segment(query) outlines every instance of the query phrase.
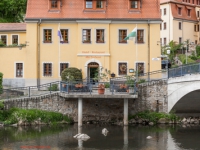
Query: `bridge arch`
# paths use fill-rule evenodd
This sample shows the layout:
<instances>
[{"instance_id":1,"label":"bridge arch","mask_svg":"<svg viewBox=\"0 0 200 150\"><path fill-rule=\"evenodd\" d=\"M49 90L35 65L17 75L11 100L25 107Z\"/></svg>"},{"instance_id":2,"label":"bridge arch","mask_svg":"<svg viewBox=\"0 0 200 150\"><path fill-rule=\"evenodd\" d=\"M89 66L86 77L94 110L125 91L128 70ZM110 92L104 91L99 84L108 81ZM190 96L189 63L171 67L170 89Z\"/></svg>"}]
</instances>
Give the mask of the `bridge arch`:
<instances>
[{"instance_id":1,"label":"bridge arch","mask_svg":"<svg viewBox=\"0 0 200 150\"><path fill-rule=\"evenodd\" d=\"M195 74L193 75L189 75L181 77L170 79L168 81L168 112L170 112L179 101L184 99L188 95L192 93L196 92L200 90L200 76L199 74Z\"/></svg>"}]
</instances>

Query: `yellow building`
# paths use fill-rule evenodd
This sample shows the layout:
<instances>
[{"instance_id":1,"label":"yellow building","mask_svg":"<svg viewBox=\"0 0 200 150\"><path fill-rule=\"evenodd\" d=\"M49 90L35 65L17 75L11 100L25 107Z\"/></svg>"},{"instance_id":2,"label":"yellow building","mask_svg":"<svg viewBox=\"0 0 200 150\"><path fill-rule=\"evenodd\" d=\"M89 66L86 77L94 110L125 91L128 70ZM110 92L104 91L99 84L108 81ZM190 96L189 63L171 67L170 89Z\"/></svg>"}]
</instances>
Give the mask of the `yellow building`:
<instances>
[{"instance_id":1,"label":"yellow building","mask_svg":"<svg viewBox=\"0 0 200 150\"><path fill-rule=\"evenodd\" d=\"M118 77L130 74L129 69L137 69L142 73L150 72L161 69L161 61L152 61L152 58L157 58L160 54L160 45L158 44L160 39L160 25L161 21L159 11L159 3L153 0L143 1L117 0L99 0L95 1L79 0L49 0L51 1L43 0L38 1L32 0L28 0L28 4L26 18L26 28L21 32L8 30L4 32L0 27L0 35L7 35L7 46L11 40L13 32L18 35L18 45L27 43L28 46L23 47L19 46L11 48L4 47L0 47L0 55L3 56L0 60L0 70L4 75L4 85L19 86L25 86L41 84L60 80L60 74L63 69L67 67L75 67L81 69L83 74L83 78L93 78L93 73L99 66L108 69ZM137 26L137 36L132 40L125 41L124 38ZM62 39L58 35L58 31L61 31ZM1 27L5 24L0 24ZM6 26L13 26L11 24Z\"/></svg>"}]
</instances>

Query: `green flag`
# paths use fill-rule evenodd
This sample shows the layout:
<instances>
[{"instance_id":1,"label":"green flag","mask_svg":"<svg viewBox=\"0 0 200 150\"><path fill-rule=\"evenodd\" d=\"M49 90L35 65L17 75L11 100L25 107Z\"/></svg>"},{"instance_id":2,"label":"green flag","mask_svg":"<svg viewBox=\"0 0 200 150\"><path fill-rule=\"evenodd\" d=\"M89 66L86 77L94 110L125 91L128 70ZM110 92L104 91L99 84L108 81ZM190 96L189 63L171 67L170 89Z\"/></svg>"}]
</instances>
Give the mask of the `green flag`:
<instances>
[{"instance_id":1,"label":"green flag","mask_svg":"<svg viewBox=\"0 0 200 150\"><path fill-rule=\"evenodd\" d=\"M137 27L135 27L129 35L125 38L124 39L124 40L128 40L132 37L136 37L137 35Z\"/></svg>"}]
</instances>

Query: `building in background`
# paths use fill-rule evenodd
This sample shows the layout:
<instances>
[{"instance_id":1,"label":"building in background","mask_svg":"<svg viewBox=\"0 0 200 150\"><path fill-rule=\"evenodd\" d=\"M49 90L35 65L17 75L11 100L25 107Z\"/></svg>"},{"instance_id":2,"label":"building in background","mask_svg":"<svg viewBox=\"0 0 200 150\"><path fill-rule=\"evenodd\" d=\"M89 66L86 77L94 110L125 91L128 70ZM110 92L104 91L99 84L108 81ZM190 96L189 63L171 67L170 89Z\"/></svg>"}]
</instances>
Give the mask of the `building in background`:
<instances>
[{"instance_id":1,"label":"building in background","mask_svg":"<svg viewBox=\"0 0 200 150\"><path fill-rule=\"evenodd\" d=\"M161 17L163 21L160 25L161 35L160 42L164 45L168 44L172 40L177 42L178 43L182 43L187 40L191 41L190 42L191 48L193 47L194 50L194 45L198 44L200 35L199 25L200 17L199 19L200 4L200 0L172 0L174 1L168 0L160 0L160 7Z\"/></svg>"},{"instance_id":2,"label":"building in background","mask_svg":"<svg viewBox=\"0 0 200 150\"><path fill-rule=\"evenodd\" d=\"M144 73L161 69L161 61L152 61L152 58L157 58L160 54L160 47L158 43L160 40L160 26L161 22L160 13L160 5L159 1L151 0L69 0L28 0L26 18L26 38L21 42L29 45L19 50L19 46L15 48L0 48L0 55L3 56L0 60L0 70L4 75L4 85L21 86L37 85L60 80L60 75L63 70L68 67L75 67L81 69L83 74L83 78L93 78L94 74L98 67L103 67L115 74L118 77L129 75L129 69L135 69L139 68L140 73ZM123 39L137 26L137 33L136 38L127 41ZM18 70L20 70L21 75L18 77ZM58 36L58 31L60 31L62 36ZM7 32L2 33L7 35ZM19 38L21 41L21 34Z\"/></svg>"}]
</instances>

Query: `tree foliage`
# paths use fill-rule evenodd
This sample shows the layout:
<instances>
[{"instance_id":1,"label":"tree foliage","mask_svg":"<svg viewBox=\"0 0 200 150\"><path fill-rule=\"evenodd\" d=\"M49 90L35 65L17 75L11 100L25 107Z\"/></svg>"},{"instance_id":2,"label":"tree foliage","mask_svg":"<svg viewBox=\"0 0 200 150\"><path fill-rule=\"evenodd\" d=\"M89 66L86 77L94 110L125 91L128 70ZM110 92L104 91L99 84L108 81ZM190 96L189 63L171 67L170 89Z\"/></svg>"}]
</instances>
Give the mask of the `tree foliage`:
<instances>
[{"instance_id":1,"label":"tree foliage","mask_svg":"<svg viewBox=\"0 0 200 150\"><path fill-rule=\"evenodd\" d=\"M77 68L70 67L72 68L67 68L63 70L61 75L62 81L72 81L81 80L82 78L82 74L81 70L80 70Z\"/></svg>"},{"instance_id":2,"label":"tree foliage","mask_svg":"<svg viewBox=\"0 0 200 150\"><path fill-rule=\"evenodd\" d=\"M23 22L25 13L26 13L27 0L1 0L0 3L0 22Z\"/></svg>"},{"instance_id":3,"label":"tree foliage","mask_svg":"<svg viewBox=\"0 0 200 150\"><path fill-rule=\"evenodd\" d=\"M2 85L3 79L3 75L0 71L0 95L2 92L3 86Z\"/></svg>"}]
</instances>

